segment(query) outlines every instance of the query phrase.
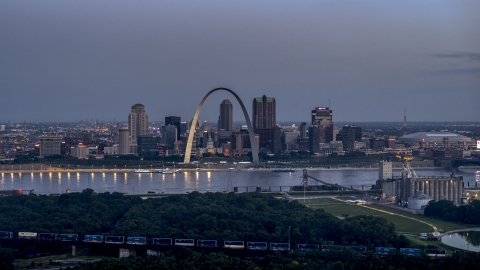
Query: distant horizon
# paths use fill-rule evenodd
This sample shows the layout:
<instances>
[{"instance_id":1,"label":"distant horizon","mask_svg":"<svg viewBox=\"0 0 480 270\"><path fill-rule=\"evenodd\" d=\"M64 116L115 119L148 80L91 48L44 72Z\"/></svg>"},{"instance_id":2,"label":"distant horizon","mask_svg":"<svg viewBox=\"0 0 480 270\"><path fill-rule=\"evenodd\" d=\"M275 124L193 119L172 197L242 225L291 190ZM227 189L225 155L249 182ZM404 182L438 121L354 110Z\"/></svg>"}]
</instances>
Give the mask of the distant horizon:
<instances>
[{"instance_id":1,"label":"distant horizon","mask_svg":"<svg viewBox=\"0 0 480 270\"><path fill-rule=\"evenodd\" d=\"M47 124L51 123L62 124L66 124L86 122L92 122L92 120L80 119L82 120L62 121L25 121L25 125L26 124ZM409 123L410 124L421 123L434 123L453 124L457 123L470 124L479 124L480 126L480 121L407 121L407 127ZM336 123L383 123L402 124L403 126L404 121L333 121L334 125ZM294 121L286 120L281 120L276 122L279 124L291 123L293 124L305 122L309 125L310 121L298 120L292 120ZM93 119L93 123L97 121L95 120L99 120L99 123L114 123L114 121L105 120L99 119ZM149 123L163 123L165 120L149 120ZM199 120L199 122L205 122L209 124L216 123L218 121ZM24 121L11 121L10 125L11 124L23 124ZM234 124L245 123L245 121L237 120L239 121L233 121ZM0 121L0 125L8 125L8 121L4 122ZM115 123L128 123L128 121L115 121ZM181 121L187 121L182 119Z\"/></svg>"}]
</instances>

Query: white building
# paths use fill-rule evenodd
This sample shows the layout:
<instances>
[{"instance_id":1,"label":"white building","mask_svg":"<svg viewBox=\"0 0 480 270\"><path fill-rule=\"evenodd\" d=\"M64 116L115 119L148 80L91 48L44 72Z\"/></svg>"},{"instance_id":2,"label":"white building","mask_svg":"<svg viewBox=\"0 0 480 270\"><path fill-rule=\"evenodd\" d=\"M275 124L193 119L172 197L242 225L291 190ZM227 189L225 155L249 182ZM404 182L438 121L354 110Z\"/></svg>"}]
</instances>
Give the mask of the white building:
<instances>
[{"instance_id":1,"label":"white building","mask_svg":"<svg viewBox=\"0 0 480 270\"><path fill-rule=\"evenodd\" d=\"M71 156L80 159L84 159L88 156L89 152L88 148L80 144L80 145L72 147L71 148Z\"/></svg>"},{"instance_id":2,"label":"white building","mask_svg":"<svg viewBox=\"0 0 480 270\"><path fill-rule=\"evenodd\" d=\"M380 161L379 164L379 180L384 180L391 179L393 178L392 163L391 161Z\"/></svg>"},{"instance_id":3,"label":"white building","mask_svg":"<svg viewBox=\"0 0 480 270\"><path fill-rule=\"evenodd\" d=\"M424 209L427 204L432 200L434 200L434 198L427 195L421 192L419 192L414 195L415 196L409 197L408 198L408 208L413 209L419 210Z\"/></svg>"},{"instance_id":4,"label":"white building","mask_svg":"<svg viewBox=\"0 0 480 270\"><path fill-rule=\"evenodd\" d=\"M116 144L110 147L104 147L104 154L107 155L115 155L119 154L119 146L120 145Z\"/></svg>"},{"instance_id":5,"label":"white building","mask_svg":"<svg viewBox=\"0 0 480 270\"><path fill-rule=\"evenodd\" d=\"M123 127L119 129L119 147L118 154L130 154L129 134L129 130L127 127Z\"/></svg>"}]
</instances>

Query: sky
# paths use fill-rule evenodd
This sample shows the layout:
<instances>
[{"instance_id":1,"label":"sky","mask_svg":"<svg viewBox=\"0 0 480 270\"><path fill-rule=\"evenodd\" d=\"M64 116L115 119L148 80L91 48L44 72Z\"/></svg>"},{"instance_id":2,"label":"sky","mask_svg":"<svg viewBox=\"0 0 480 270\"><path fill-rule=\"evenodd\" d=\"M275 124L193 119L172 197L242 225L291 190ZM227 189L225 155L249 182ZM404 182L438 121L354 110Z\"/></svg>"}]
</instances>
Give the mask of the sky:
<instances>
[{"instance_id":1,"label":"sky","mask_svg":"<svg viewBox=\"0 0 480 270\"><path fill-rule=\"evenodd\" d=\"M251 115L253 98L265 95L276 99L277 121L310 121L310 111L317 106L331 106L334 121L403 121L405 106L408 121L480 121L480 1L317 1L120 1L51 1L1 0L0 5L0 123L11 122L74 121L93 119L127 121L131 106L136 103L144 104L150 121L163 121L165 116L176 115L185 120L191 120L204 94L217 87L226 87L237 93ZM224 98L233 102L235 122L244 119L238 102L227 92L217 91L207 99L200 114L200 120L217 121L219 113L219 105Z\"/></svg>"}]
</instances>

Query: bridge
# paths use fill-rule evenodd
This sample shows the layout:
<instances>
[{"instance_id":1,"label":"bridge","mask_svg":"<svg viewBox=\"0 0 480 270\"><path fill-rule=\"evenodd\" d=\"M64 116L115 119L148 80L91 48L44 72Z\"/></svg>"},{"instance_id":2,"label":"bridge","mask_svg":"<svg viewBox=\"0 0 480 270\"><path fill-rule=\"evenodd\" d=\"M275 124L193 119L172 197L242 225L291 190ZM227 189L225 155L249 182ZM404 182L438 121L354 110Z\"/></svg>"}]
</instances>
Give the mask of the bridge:
<instances>
[{"instance_id":1,"label":"bridge","mask_svg":"<svg viewBox=\"0 0 480 270\"><path fill-rule=\"evenodd\" d=\"M345 190L358 191L364 191L363 184L360 190L352 187L354 186L352 185L349 187L336 184L329 183L317 178L312 176L308 174L308 170L307 169L303 169L303 173L302 182L301 184L305 189L309 187L308 182L308 180L309 178L315 181L324 185L341 189Z\"/></svg>"}]
</instances>

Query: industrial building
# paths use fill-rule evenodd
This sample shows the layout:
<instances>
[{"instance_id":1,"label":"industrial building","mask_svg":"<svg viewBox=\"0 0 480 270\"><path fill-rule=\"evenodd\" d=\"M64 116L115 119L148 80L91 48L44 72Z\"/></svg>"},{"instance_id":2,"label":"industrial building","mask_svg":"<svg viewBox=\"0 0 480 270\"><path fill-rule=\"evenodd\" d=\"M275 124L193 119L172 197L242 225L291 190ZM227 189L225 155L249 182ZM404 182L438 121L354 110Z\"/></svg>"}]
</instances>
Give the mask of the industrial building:
<instances>
[{"instance_id":1,"label":"industrial building","mask_svg":"<svg viewBox=\"0 0 480 270\"><path fill-rule=\"evenodd\" d=\"M419 192L432 197L433 201L446 200L452 201L454 204L458 205L462 203L463 191L463 177L452 175L448 177L438 176L418 177L413 169L408 164L404 164L404 169L401 177L392 177L390 180L381 176L389 175L389 162L382 161L379 165L379 172L380 176L376 183L377 194L379 199L395 202L401 205L407 206L409 198L415 197Z\"/></svg>"}]
</instances>

